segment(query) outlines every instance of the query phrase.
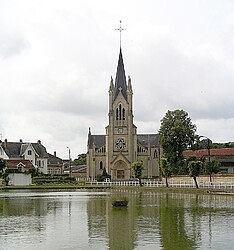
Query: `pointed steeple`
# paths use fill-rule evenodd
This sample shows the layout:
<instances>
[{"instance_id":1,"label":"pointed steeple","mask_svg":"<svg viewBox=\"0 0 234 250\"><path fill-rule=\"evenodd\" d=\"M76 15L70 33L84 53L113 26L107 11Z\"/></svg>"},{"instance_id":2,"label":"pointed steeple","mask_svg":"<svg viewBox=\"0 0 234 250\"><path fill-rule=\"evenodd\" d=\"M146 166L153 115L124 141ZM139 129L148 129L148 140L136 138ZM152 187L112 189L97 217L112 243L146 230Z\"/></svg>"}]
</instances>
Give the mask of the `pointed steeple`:
<instances>
[{"instance_id":1,"label":"pointed steeple","mask_svg":"<svg viewBox=\"0 0 234 250\"><path fill-rule=\"evenodd\" d=\"M119 58L118 63L116 76L115 83L114 94L114 98L115 100L119 93L120 92L122 92L122 94L127 101L127 88L125 72L124 67L123 61L121 47L120 49Z\"/></svg>"}]
</instances>

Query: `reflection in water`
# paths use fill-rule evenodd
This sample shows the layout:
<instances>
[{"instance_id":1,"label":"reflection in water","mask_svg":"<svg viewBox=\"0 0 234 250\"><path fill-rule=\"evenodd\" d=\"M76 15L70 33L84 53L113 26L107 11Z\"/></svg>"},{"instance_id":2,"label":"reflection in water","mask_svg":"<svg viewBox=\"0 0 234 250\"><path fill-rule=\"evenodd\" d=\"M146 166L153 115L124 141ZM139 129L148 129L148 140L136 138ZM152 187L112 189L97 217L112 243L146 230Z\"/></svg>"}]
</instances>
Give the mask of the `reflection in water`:
<instances>
[{"instance_id":1,"label":"reflection in water","mask_svg":"<svg viewBox=\"0 0 234 250\"><path fill-rule=\"evenodd\" d=\"M232 236L234 232L234 196L224 196L154 192L122 191L98 192L86 192L82 191L37 193L31 192L0 192L0 249L96 249L124 249L128 250L151 249L232 249ZM113 197L123 197L125 195L129 200L129 208L112 208L111 202Z\"/></svg>"},{"instance_id":2,"label":"reflection in water","mask_svg":"<svg viewBox=\"0 0 234 250\"><path fill-rule=\"evenodd\" d=\"M185 229L185 219L184 200L178 199L169 198L169 194L168 193L164 195L166 196L162 196L160 200L160 223L161 231L160 229L162 245L165 250L178 249L195 249L196 245L195 240L187 235Z\"/></svg>"}]
</instances>

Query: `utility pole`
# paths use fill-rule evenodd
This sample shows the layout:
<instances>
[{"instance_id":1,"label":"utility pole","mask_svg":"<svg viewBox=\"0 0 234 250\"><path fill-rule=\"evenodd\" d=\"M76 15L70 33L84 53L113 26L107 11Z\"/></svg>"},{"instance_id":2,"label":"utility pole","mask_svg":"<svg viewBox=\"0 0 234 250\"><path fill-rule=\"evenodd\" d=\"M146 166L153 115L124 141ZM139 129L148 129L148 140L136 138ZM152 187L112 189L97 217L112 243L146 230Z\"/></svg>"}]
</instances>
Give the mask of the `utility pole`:
<instances>
[{"instance_id":1,"label":"utility pole","mask_svg":"<svg viewBox=\"0 0 234 250\"><path fill-rule=\"evenodd\" d=\"M71 176L71 154L70 156L71 152L71 151L69 147L66 148L68 148L69 160L69 176Z\"/></svg>"}]
</instances>

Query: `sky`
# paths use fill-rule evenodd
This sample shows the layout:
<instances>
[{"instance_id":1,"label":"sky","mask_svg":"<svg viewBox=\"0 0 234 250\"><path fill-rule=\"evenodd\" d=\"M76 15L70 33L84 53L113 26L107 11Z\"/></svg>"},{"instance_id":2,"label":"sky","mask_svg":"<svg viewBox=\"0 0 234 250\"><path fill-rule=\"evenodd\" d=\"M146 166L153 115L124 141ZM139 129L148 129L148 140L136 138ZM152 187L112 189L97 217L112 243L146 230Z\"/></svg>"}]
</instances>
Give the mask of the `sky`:
<instances>
[{"instance_id":1,"label":"sky","mask_svg":"<svg viewBox=\"0 0 234 250\"><path fill-rule=\"evenodd\" d=\"M115 78L120 47L119 22L122 19L122 27L126 29L122 32L121 45L126 75L131 75L133 91L134 120L138 133L158 133L160 122L168 110L184 109L197 127L197 134L206 136L214 142L234 142L234 1L230 0L117 0L20 0L0 0L0 91L1 95L0 112L0 140L34 142L40 140L50 154L56 151L58 157L68 158L69 148L73 159L78 155L87 151L87 134L90 126L92 134L105 134L105 128L108 124L108 92L111 76Z\"/></svg>"}]
</instances>

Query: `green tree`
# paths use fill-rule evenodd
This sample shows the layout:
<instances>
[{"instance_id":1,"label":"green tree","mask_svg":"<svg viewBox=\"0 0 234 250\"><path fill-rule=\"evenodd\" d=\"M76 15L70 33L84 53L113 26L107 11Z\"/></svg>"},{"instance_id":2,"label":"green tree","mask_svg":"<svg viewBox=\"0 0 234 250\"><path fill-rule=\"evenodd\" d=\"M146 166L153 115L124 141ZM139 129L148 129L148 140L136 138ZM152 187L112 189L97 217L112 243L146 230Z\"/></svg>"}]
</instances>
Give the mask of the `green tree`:
<instances>
[{"instance_id":1,"label":"green tree","mask_svg":"<svg viewBox=\"0 0 234 250\"><path fill-rule=\"evenodd\" d=\"M184 161L183 152L186 149L194 143L195 138L196 126L192 123L190 117L189 119L188 113L183 110L177 110L173 111L167 111L164 117L161 121L161 124L159 132L160 138L160 143L163 149L164 155L168 160L173 170L173 173L178 174L183 174Z\"/></svg>"},{"instance_id":2,"label":"green tree","mask_svg":"<svg viewBox=\"0 0 234 250\"><path fill-rule=\"evenodd\" d=\"M160 168L162 176L165 178L166 182L166 187L168 187L168 178L171 176L172 172L171 166L167 159L168 158L161 158L160 161Z\"/></svg>"},{"instance_id":3,"label":"green tree","mask_svg":"<svg viewBox=\"0 0 234 250\"><path fill-rule=\"evenodd\" d=\"M103 172L102 174L98 174L96 177L97 181L100 182L104 181L106 178L111 179L111 175L108 174L106 170L106 167L105 169L104 167Z\"/></svg>"},{"instance_id":4,"label":"green tree","mask_svg":"<svg viewBox=\"0 0 234 250\"><path fill-rule=\"evenodd\" d=\"M6 166L6 161L2 158L0 158L0 173L2 173L2 172Z\"/></svg>"},{"instance_id":5,"label":"green tree","mask_svg":"<svg viewBox=\"0 0 234 250\"><path fill-rule=\"evenodd\" d=\"M79 165L85 165L86 163L86 154L84 153L80 154L79 154L77 159L74 160L73 163L78 166Z\"/></svg>"},{"instance_id":6,"label":"green tree","mask_svg":"<svg viewBox=\"0 0 234 250\"><path fill-rule=\"evenodd\" d=\"M212 159L209 158L205 160L204 165L204 169L206 174L208 174L210 179L210 183L212 183L212 174L215 174L219 172L220 164L221 166L220 162L219 162L216 160L212 158Z\"/></svg>"},{"instance_id":7,"label":"green tree","mask_svg":"<svg viewBox=\"0 0 234 250\"><path fill-rule=\"evenodd\" d=\"M143 163L140 161L135 161L137 162L133 162L132 165L132 174L134 177L139 179L140 186L142 186L142 184L141 179L144 168Z\"/></svg>"},{"instance_id":8,"label":"green tree","mask_svg":"<svg viewBox=\"0 0 234 250\"><path fill-rule=\"evenodd\" d=\"M192 178L193 177L195 184L196 188L199 188L197 182L196 177L200 175L202 171L202 162L200 161L190 161L188 164L189 170L189 174Z\"/></svg>"}]
</instances>

